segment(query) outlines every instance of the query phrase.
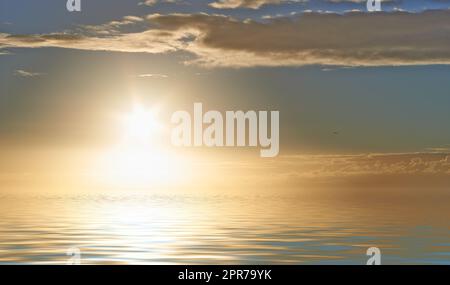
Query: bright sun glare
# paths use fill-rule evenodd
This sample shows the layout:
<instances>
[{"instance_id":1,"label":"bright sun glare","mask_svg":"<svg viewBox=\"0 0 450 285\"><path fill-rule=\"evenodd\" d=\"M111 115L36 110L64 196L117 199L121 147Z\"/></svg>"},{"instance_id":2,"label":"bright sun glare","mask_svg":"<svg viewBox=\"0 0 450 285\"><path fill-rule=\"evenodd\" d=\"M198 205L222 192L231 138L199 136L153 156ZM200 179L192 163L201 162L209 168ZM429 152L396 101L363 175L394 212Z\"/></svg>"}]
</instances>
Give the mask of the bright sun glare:
<instances>
[{"instance_id":1,"label":"bright sun glare","mask_svg":"<svg viewBox=\"0 0 450 285\"><path fill-rule=\"evenodd\" d=\"M119 187L149 187L164 186L177 180L180 176L182 172L180 168L182 164L179 158L176 158L174 154L156 143L160 140L163 130L163 125L158 121L156 111L149 109L139 104L135 104L131 112L122 116L120 122L122 126L121 141L115 146L106 152L102 157L100 167L100 175L102 182L110 186Z\"/></svg>"},{"instance_id":2,"label":"bright sun glare","mask_svg":"<svg viewBox=\"0 0 450 285\"><path fill-rule=\"evenodd\" d=\"M146 110L143 106L139 104L135 104L131 113L124 117L123 121L125 129L125 139L132 143L148 143L158 135L161 130L161 124L157 120L156 115L154 110Z\"/></svg>"}]
</instances>

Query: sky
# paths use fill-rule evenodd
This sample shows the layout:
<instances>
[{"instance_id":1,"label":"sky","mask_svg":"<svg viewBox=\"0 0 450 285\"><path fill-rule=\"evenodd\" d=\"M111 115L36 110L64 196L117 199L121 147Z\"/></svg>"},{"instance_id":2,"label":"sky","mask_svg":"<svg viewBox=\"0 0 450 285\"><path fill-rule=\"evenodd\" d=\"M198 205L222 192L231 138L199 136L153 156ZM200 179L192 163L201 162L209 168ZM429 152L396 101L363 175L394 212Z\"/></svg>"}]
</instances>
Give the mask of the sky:
<instances>
[{"instance_id":1,"label":"sky","mask_svg":"<svg viewBox=\"0 0 450 285\"><path fill-rule=\"evenodd\" d=\"M128 111L136 100L149 108L157 106L161 122L170 122L170 115L177 110L192 110L193 102L202 102L207 110L280 110L280 156L264 161L257 156L257 150L209 150L187 154L188 167L192 173L186 183L192 186L201 180L208 185L228 185L297 187L303 185L369 184L383 176L385 182L448 185L450 170L450 135L447 124L450 120L450 36L450 1L440 0L383 1L381 12L368 13L365 1L349 0L288 1L278 0L168 1L139 1L82 0L82 12L67 12L64 1L0 0L0 155L0 184L2 188L54 184L61 186L80 179L97 173L96 158L122 136L115 117ZM426 177L419 182L411 177ZM208 173L206 179L198 173Z\"/></svg>"}]
</instances>

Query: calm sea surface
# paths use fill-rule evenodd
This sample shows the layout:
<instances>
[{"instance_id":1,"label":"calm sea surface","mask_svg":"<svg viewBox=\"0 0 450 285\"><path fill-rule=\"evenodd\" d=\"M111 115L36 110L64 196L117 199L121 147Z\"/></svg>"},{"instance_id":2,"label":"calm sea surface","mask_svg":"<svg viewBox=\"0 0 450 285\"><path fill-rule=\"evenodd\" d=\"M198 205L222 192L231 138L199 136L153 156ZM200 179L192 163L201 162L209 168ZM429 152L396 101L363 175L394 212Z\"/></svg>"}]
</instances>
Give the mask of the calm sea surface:
<instances>
[{"instance_id":1,"label":"calm sea surface","mask_svg":"<svg viewBox=\"0 0 450 285\"><path fill-rule=\"evenodd\" d=\"M196 195L138 195L0 195L0 264L65 264L69 257L65 254L69 248L76 247L81 251L81 264L345 264L365 264L367 260L366 250L374 245L382 250L382 264L450 264L450 206L448 198L429 201L396 199L388 203L383 200L366 201L351 199L326 199L308 198L291 195Z\"/></svg>"}]
</instances>

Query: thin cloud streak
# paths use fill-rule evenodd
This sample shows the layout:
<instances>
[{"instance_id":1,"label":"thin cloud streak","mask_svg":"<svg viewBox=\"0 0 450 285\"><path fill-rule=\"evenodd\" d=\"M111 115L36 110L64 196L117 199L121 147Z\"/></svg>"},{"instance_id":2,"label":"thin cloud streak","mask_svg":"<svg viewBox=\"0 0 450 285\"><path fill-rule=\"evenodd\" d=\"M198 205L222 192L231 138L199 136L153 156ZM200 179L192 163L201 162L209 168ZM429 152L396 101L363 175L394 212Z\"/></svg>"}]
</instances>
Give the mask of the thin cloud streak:
<instances>
[{"instance_id":1,"label":"thin cloud streak","mask_svg":"<svg viewBox=\"0 0 450 285\"><path fill-rule=\"evenodd\" d=\"M32 72L28 71L22 70L19 69L14 72L14 75L22 77L39 77L45 75L45 73Z\"/></svg>"},{"instance_id":2,"label":"thin cloud streak","mask_svg":"<svg viewBox=\"0 0 450 285\"><path fill-rule=\"evenodd\" d=\"M217 9L235 9L239 8L258 9L266 5L280 5L278 4L292 3L307 2L310 0L217 0L217 1L210 3L209 6L210 6Z\"/></svg>"},{"instance_id":3,"label":"thin cloud streak","mask_svg":"<svg viewBox=\"0 0 450 285\"><path fill-rule=\"evenodd\" d=\"M138 77L141 78L149 78L164 79L169 77L168 75L162 74L139 74Z\"/></svg>"}]
</instances>

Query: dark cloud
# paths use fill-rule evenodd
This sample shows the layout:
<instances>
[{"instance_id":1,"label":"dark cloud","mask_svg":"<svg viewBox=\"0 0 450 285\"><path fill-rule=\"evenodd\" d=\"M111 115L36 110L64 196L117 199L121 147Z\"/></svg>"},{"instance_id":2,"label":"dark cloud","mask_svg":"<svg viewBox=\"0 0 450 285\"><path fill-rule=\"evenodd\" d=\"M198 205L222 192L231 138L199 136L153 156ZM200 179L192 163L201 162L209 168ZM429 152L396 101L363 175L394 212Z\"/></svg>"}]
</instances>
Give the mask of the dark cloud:
<instances>
[{"instance_id":1,"label":"dark cloud","mask_svg":"<svg viewBox=\"0 0 450 285\"><path fill-rule=\"evenodd\" d=\"M111 31L111 23L102 26L90 27L90 33L82 32L78 34L66 33L39 35L18 35L0 34L0 47L51 47L128 52L162 53L180 50L189 52L194 56L186 63L212 67L218 66L235 67L258 66L299 66L313 64L344 66L428 65L429 64L450 64L450 11L446 10L419 13L397 12L383 13L368 13L356 12L343 14L317 13L305 13L296 18L278 18L264 23L248 20L241 21L227 16L200 14L193 15L189 14L149 15L147 26L141 31L135 32ZM113 24L117 27L121 23L140 22L140 19L129 18Z\"/></svg>"}]
</instances>

